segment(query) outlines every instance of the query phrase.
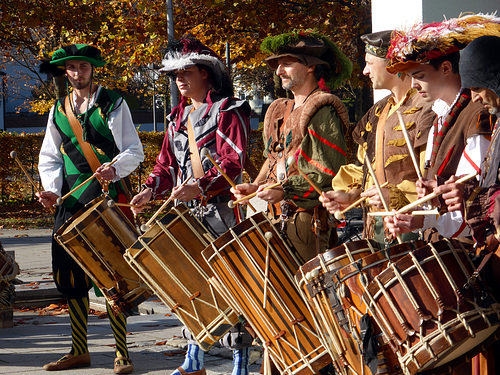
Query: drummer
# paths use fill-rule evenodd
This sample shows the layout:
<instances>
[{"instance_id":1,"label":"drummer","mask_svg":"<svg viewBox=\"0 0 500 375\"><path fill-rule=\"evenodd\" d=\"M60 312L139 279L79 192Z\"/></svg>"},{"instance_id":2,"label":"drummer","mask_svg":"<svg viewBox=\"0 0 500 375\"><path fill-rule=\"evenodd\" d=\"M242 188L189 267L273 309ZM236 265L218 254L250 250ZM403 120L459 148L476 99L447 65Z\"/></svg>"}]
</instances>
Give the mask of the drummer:
<instances>
[{"instance_id":1,"label":"drummer","mask_svg":"<svg viewBox=\"0 0 500 375\"><path fill-rule=\"evenodd\" d=\"M365 153L372 163L379 185L388 182L387 187L382 187L383 198L390 208L399 209L417 198L415 182L419 177L410 157L410 150L414 153L418 161L424 152L427 135L435 119L435 115L430 107L411 85L411 79L405 75L390 74L386 69L389 62L386 58L393 30L385 30L362 35L361 39L365 44L365 58L366 64L362 73L370 78L374 89L388 89L392 93L374 104L357 124L353 132L353 137L358 146L357 160L360 165L352 164L342 166L339 172L332 181L333 191L326 192L320 199L324 206L333 214L337 211L345 209L363 195L368 199L368 205L364 211L364 238L373 239L382 244L387 243L382 218L367 216L368 211L385 209L364 161ZM396 111L401 111L413 149L409 150ZM404 242L418 238L414 232L401 237Z\"/></svg>"},{"instance_id":2,"label":"drummer","mask_svg":"<svg viewBox=\"0 0 500 375\"><path fill-rule=\"evenodd\" d=\"M433 131L429 132L425 157L425 169L423 179L417 183L420 195L424 195L432 190L436 183L442 183L455 174L464 175L482 171L483 162L489 143L489 138L494 120L481 104L472 101L470 90L462 87L459 71L460 50L483 30L487 30L488 19L475 16L466 16L431 24L417 24L407 30L400 30L392 40L388 56L391 60L391 65L387 68L390 72L407 74L412 80L412 85L426 101L433 104L433 109L438 117ZM385 217L386 226L394 234L423 230L426 241L435 241L443 238L470 236L470 230L464 222L462 214L457 212L442 212L440 216L432 215L419 216L407 214ZM442 30L450 31L442 34Z\"/></svg>"},{"instance_id":3,"label":"drummer","mask_svg":"<svg viewBox=\"0 0 500 375\"><path fill-rule=\"evenodd\" d=\"M486 280L489 286L493 288L497 299L500 295L498 288L500 284L500 259L498 255L500 219L500 209L498 197L500 190L500 161L499 142L500 120L497 119L492 136L492 143L488 151L482 177L479 183L474 181L463 184L454 184L455 177L447 183L437 187L434 192L441 194L449 211L460 211L464 213L468 224L471 228L474 239L484 254L495 252L489 261L488 267L484 269L483 273L488 269ZM500 36L482 36L469 44L462 52L459 66L462 78L462 86L471 89L473 101L480 103L493 115L500 113ZM499 372L500 364L496 363L500 358L500 343L496 342L488 352L475 358L472 362L479 361L478 370L472 375L491 375Z\"/></svg>"},{"instance_id":4,"label":"drummer","mask_svg":"<svg viewBox=\"0 0 500 375\"><path fill-rule=\"evenodd\" d=\"M332 231L328 222L328 212L321 205L318 199L319 194L301 174L298 168L322 190L331 190L331 182L341 165L345 163L346 149L344 131L349 125L347 111L339 98L325 91L333 90L350 77L352 70L351 62L347 58L328 37L309 30L296 30L292 32L266 38L261 45L261 50L271 55L265 60L280 78L283 88L292 92L295 99L277 99L269 107L265 116L263 133L265 149L264 153L267 159L254 183L240 184L231 190L238 200L256 191L258 197L268 202L269 217L278 227L284 238L289 240L304 262L336 244L336 231ZM265 188L276 182L283 182L280 186L270 189ZM332 233L334 238L330 239Z\"/></svg>"},{"instance_id":5,"label":"drummer","mask_svg":"<svg viewBox=\"0 0 500 375\"><path fill-rule=\"evenodd\" d=\"M234 181L240 181L245 161L249 128L250 107L248 103L233 97L233 88L229 73L220 57L214 52L198 40L186 37L169 44L160 72L174 75L181 95L180 103L168 117L169 122L162 148L156 160L156 165L143 187L142 192L135 196L131 202L142 206L152 199L160 199L171 190L171 197L187 204L214 235L219 236L237 224L235 211L227 206L231 197L227 181L200 151L205 148L229 178ZM248 375L249 348L254 340L239 324L220 341L233 350L233 368L232 375ZM204 366L204 353L185 327L183 334L188 340L188 347L184 363L172 375L202 375L206 373ZM140 209L133 209L134 213L140 213Z\"/></svg>"},{"instance_id":6,"label":"drummer","mask_svg":"<svg viewBox=\"0 0 500 375\"><path fill-rule=\"evenodd\" d=\"M131 117L130 110L122 96L95 83L93 79L94 69L105 65L100 50L95 47L83 44L73 44L54 51L51 61L42 62L41 70L57 75L65 74L69 84L67 96L57 100L50 112L45 136L41 148L39 159L39 171L42 183L45 190L37 194L40 202L44 207L53 207L57 201L93 174L92 166L82 152L82 148L73 130L71 122L81 129L83 141L91 144L100 165L95 171L97 177L73 193L56 207L54 222L54 234L69 219L88 203L102 194L103 186L108 186L109 194L114 200L126 201L124 189L120 179L130 174L144 159L143 149ZM44 365L46 371L66 370L73 368L90 366L91 360L87 343L87 330L89 306L88 292L92 285L90 279L67 252L52 238L52 259L54 279L58 289L67 299L71 323L72 345L70 352L57 361ZM133 365L128 352L126 340L127 326L125 317L121 314L116 316L106 302L108 314L116 343L116 356L113 370L117 374L124 374L133 372ZM110 167L105 166L112 160L116 162Z\"/></svg>"}]
</instances>

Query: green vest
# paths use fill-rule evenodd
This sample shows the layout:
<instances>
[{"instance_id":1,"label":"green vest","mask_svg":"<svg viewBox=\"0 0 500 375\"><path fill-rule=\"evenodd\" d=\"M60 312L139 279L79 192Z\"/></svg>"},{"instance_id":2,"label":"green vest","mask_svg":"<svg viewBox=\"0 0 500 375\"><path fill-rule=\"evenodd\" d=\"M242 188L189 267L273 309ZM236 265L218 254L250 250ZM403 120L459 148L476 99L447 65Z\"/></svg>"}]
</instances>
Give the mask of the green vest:
<instances>
[{"instance_id":1,"label":"green vest","mask_svg":"<svg viewBox=\"0 0 500 375\"><path fill-rule=\"evenodd\" d=\"M110 113L121 105L120 95L110 90L102 88L93 106L86 112L77 116L81 121L86 120L82 125L84 136L91 145L101 164L110 161L119 153L108 125ZM90 177L93 173L73 132L65 112L64 104L66 97L57 100L54 115L54 121L62 139L61 150L64 166L63 170L64 176L62 191L62 195L64 195ZM103 193L102 188L97 179L93 179L64 200L63 206L70 208L84 205ZM117 188L115 184L109 184L109 194L113 199L117 194Z\"/></svg>"}]
</instances>

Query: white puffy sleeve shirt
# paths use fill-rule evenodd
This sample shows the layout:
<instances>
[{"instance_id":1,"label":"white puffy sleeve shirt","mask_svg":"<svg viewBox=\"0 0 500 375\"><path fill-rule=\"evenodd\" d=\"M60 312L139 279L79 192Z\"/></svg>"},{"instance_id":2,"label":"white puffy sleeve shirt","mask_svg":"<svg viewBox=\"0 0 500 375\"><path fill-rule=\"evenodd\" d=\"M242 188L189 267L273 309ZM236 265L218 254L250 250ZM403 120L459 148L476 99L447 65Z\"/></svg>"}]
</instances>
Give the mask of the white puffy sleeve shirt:
<instances>
[{"instance_id":1,"label":"white puffy sleeve shirt","mask_svg":"<svg viewBox=\"0 0 500 375\"><path fill-rule=\"evenodd\" d=\"M112 134L117 147L121 152L115 157L116 162L113 166L116 171L115 181L125 177L135 170L144 159L144 155L143 148L135 127L133 123L131 114L127 103L123 100L120 106L111 113L108 121L108 125ZM39 170L40 176L44 190L52 192L60 196L63 182L63 158L60 149L62 140L54 122L54 115L55 105L50 109L46 132L39 155ZM92 106L99 94L102 88L100 85L91 99L89 106Z\"/></svg>"}]
</instances>

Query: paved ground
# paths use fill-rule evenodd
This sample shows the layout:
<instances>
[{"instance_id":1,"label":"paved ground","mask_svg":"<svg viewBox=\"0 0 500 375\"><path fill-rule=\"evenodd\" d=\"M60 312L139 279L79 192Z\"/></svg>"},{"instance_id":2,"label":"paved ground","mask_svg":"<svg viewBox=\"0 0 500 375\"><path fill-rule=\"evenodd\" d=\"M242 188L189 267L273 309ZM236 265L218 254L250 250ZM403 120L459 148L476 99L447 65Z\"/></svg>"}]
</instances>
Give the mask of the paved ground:
<instances>
[{"instance_id":1,"label":"paved ground","mask_svg":"<svg viewBox=\"0 0 500 375\"><path fill-rule=\"evenodd\" d=\"M48 305L47 299L57 302L60 298L52 279L51 271L50 240L51 230L12 230L0 229L0 241L6 251L13 251L21 270L20 274L17 278L21 283L16 285L16 306L32 306L28 311L16 309L14 313L14 327L0 329L0 374L48 374L42 368L43 364L57 359L68 352L71 344L69 316L58 309L37 311L33 306ZM178 319L170 314L170 310L154 297L141 305L139 310L140 314L128 318L128 341L130 353L135 365L135 374L169 374L183 362L185 341L179 338L182 326ZM98 315L91 315L89 319L89 346L92 358L92 368L63 371L72 375L90 375L113 374L114 343L108 319L100 319ZM212 348L206 355L206 369L208 374L230 374L232 368L231 351L223 348ZM261 364L261 348L254 347L251 357L250 375L257 375ZM103 300L91 294L91 307L101 309ZM54 313L61 315L50 315Z\"/></svg>"}]
</instances>

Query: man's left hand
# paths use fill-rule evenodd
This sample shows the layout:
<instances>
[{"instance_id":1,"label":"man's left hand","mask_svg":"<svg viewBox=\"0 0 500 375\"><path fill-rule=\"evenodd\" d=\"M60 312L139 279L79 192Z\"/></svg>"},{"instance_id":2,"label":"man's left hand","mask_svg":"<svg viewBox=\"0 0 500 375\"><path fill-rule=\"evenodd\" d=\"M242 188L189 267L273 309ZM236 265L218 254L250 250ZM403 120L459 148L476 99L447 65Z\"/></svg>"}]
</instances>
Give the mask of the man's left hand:
<instances>
[{"instance_id":1,"label":"man's left hand","mask_svg":"<svg viewBox=\"0 0 500 375\"><path fill-rule=\"evenodd\" d=\"M271 189L264 189L268 186L273 184L271 183L268 183L260 185L257 191L257 197L264 200L265 201L272 204L277 203L283 200L284 193L283 188L281 185L273 188Z\"/></svg>"},{"instance_id":2,"label":"man's left hand","mask_svg":"<svg viewBox=\"0 0 500 375\"><path fill-rule=\"evenodd\" d=\"M438 194L442 194L442 198L447 206L449 211L463 211L463 204L464 184L458 184L454 182L459 179L458 177L453 175L446 181L444 185L437 186L433 191Z\"/></svg>"},{"instance_id":3,"label":"man's left hand","mask_svg":"<svg viewBox=\"0 0 500 375\"><path fill-rule=\"evenodd\" d=\"M101 165L98 169L96 169L95 173L98 178L98 179L110 181L114 180L116 176L116 171L114 167L114 166Z\"/></svg>"},{"instance_id":4,"label":"man's left hand","mask_svg":"<svg viewBox=\"0 0 500 375\"><path fill-rule=\"evenodd\" d=\"M192 184L187 184L183 186L174 187L171 194L172 198L179 200L183 202L187 202L192 200L202 193L197 183L190 183Z\"/></svg>"},{"instance_id":5,"label":"man's left hand","mask_svg":"<svg viewBox=\"0 0 500 375\"><path fill-rule=\"evenodd\" d=\"M361 193L361 197L367 197L369 198L368 202L370 205L379 209L384 209L384 206L381 198L376 187L377 186L371 186L371 187L365 190L365 191ZM390 197L389 190L385 188L381 188L382 194L383 194L383 198L388 205L390 201Z\"/></svg>"}]
</instances>

